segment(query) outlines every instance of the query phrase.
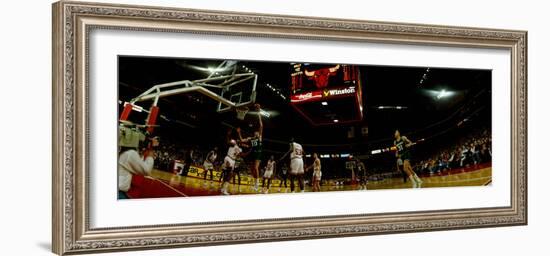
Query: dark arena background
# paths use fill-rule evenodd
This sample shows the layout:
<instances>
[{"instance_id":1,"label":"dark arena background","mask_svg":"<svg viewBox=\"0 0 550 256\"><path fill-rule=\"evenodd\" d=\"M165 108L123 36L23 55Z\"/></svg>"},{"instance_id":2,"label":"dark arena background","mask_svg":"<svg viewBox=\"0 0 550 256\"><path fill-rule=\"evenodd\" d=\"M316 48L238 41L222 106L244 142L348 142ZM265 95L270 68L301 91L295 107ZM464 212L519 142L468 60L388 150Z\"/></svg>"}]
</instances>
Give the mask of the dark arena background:
<instances>
[{"instance_id":1,"label":"dark arena background","mask_svg":"<svg viewBox=\"0 0 550 256\"><path fill-rule=\"evenodd\" d=\"M322 63L296 63L119 56L118 71L119 142L120 154L132 147L142 155L145 151L153 152L154 164L152 170L145 173L131 172L130 187L121 198L145 198L272 193L473 186L491 185L491 70L448 69L446 68L378 66ZM303 177L304 188L300 190L299 179L290 179L290 160L288 155L291 139L302 146L305 173ZM258 182L252 176L251 144L241 140L237 132L239 127L243 138L254 136L254 132L262 128L262 149L260 160ZM226 178L222 177L225 158L232 140L243 150L242 157L231 172L225 172ZM403 159L396 158L396 130L410 141L405 150L409 156L410 170L404 170ZM318 190L314 185L314 153L321 162L321 176ZM275 161L273 174L264 179L267 163L271 155ZM216 154L211 167L205 167L209 152L215 149ZM158 146L152 147L151 138L158 138ZM290 181L295 183L295 190L291 191ZM119 184L122 168L119 163ZM224 179L229 181L224 189Z\"/></svg>"}]
</instances>

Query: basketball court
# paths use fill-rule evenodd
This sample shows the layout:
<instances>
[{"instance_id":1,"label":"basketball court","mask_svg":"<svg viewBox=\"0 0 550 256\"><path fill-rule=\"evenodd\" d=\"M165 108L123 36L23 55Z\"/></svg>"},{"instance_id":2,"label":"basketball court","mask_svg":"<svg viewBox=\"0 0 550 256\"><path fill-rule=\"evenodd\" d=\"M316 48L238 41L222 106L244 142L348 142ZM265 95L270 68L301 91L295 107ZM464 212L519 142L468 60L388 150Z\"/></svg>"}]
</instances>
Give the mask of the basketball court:
<instances>
[{"instance_id":1,"label":"basketball court","mask_svg":"<svg viewBox=\"0 0 550 256\"><path fill-rule=\"evenodd\" d=\"M426 68L366 67L348 64L282 63L253 62L230 60L181 60L122 57L123 70L132 70L128 75L122 74L119 108L119 146L138 148L146 137L160 136L160 148L154 148L157 152L155 168L149 176L134 175L129 198L185 197L222 195L222 168L229 168L222 163L231 141L243 150L242 159L239 181L233 178L235 171L231 170L226 194L234 195L312 192L312 174L309 169L313 161L313 153L317 154L322 164L321 192L473 186L484 186L492 184L491 158L481 161L480 151L475 156L463 153L482 147L468 144L449 150L449 146L467 138L486 142L487 132L480 136L478 131L487 130L487 115L490 111L490 102L485 101L488 91L483 87L470 87L439 91L430 89L430 77L437 84L457 80L457 84L485 84L486 74L481 71L437 70ZM416 164L425 159L460 158L460 167L446 168L418 174L421 184L408 178L405 182L399 173L390 175L396 168L396 148L393 135L398 126L411 138L410 145L415 156L411 161ZM303 190L290 191L289 179L284 186L281 179L289 165L288 151L290 141L295 139L304 150L297 155L303 161L305 186ZM260 169L264 168L270 155L277 160L270 186L263 185L263 169L256 178L252 176L251 146L242 137L253 136L258 131L264 131L261 136ZM214 167L211 179L204 179L206 152L219 147L210 165ZM368 175L366 189L360 183L358 164L365 164ZM388 86L400 83L415 85L407 89ZM422 77L423 88L416 88L415 77ZM423 96L428 100L425 106L417 103ZM470 76L475 83L463 79ZM148 76L141 75L148 72L154 73ZM261 187L255 190L254 183Z\"/></svg>"},{"instance_id":2,"label":"basketball court","mask_svg":"<svg viewBox=\"0 0 550 256\"><path fill-rule=\"evenodd\" d=\"M220 183L219 179L210 180L192 176L188 176L184 177L176 174L172 174L164 171L154 170L152 174L153 179L149 180L147 185L148 189L142 194L137 197L142 198L178 197L201 196L209 196L222 195L220 191ZM491 184L492 178L492 169L490 165L482 165L475 168L469 168L457 170L452 170L437 174L422 176L423 183L421 188L453 187L468 186L486 186ZM411 189L411 184L410 180L404 183L402 178L391 178L378 181L368 181L367 190L361 190L358 184L350 185L347 181L345 185L335 185L335 181L330 180L322 183L321 188L321 192L340 191L360 191L368 192L368 190L391 189ZM244 184L230 184L229 191L232 195L242 195L259 194L253 189L253 185L242 182ZM282 193L290 193L289 187L281 186L280 180L276 179L267 194ZM311 186L306 186L305 192L312 192ZM220 176L215 175L216 179Z\"/></svg>"}]
</instances>

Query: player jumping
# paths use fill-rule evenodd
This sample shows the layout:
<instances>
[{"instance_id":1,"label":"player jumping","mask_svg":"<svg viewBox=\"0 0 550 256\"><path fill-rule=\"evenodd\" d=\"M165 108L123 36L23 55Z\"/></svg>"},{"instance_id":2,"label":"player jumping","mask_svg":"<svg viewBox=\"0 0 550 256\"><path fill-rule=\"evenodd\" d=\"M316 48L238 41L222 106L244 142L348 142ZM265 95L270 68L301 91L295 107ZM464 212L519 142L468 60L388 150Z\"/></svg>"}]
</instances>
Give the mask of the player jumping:
<instances>
[{"instance_id":1,"label":"player jumping","mask_svg":"<svg viewBox=\"0 0 550 256\"><path fill-rule=\"evenodd\" d=\"M240 141L250 143L251 147L251 156L253 161L252 166L252 175L254 179L254 190L258 192L259 180L259 167L261 162L262 154L262 147L263 127L260 105L255 103L255 109L257 110L259 126L258 125L258 130L254 132L254 137L243 138L241 133L241 129L237 127L237 131Z\"/></svg>"},{"instance_id":2,"label":"player jumping","mask_svg":"<svg viewBox=\"0 0 550 256\"><path fill-rule=\"evenodd\" d=\"M403 160L403 169L407 174L413 185L413 188L421 188L422 181L413 170L411 166L410 160L411 156L409 148L414 145L407 137L401 136L399 131L396 129L394 136L395 137L394 144L396 148L396 157Z\"/></svg>"}]
</instances>

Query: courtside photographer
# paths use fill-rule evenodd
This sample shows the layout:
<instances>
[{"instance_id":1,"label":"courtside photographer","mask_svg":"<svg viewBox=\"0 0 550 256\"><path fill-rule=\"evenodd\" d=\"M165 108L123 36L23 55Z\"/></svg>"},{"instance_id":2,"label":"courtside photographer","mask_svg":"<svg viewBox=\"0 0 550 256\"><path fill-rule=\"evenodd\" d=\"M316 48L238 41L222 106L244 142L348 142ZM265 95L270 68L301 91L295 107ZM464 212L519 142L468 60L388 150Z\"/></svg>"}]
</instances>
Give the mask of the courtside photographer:
<instances>
[{"instance_id":1,"label":"courtside photographer","mask_svg":"<svg viewBox=\"0 0 550 256\"><path fill-rule=\"evenodd\" d=\"M151 175L151 171L153 170L155 154L154 155L154 150L159 144L159 138L150 136L146 133L141 132L139 129L134 129L123 127L121 126L119 130L119 144L120 146L118 162L118 199L129 199L129 193L144 177Z\"/></svg>"}]
</instances>

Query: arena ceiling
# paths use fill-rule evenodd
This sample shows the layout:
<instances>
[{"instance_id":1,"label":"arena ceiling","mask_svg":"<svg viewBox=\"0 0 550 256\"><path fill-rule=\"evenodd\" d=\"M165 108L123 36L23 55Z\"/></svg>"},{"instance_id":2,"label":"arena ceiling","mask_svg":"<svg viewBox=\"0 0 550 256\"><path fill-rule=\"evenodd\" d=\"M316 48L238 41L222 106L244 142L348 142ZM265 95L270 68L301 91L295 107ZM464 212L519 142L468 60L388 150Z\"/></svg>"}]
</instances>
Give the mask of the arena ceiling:
<instances>
[{"instance_id":1,"label":"arena ceiling","mask_svg":"<svg viewBox=\"0 0 550 256\"><path fill-rule=\"evenodd\" d=\"M419 67L360 66L364 115L363 121L348 124L338 124L323 126L313 126L289 106L288 99L290 92L290 63L238 61L238 65L242 72L249 70L258 74L257 100L263 108L275 114L268 118L264 118L265 136L272 144L273 148L277 148L278 141L284 144L293 136L305 144L321 149L326 146L352 150L367 150L391 143L394 130L398 129L414 138L424 137L472 122L490 127L491 99L491 70L451 69ZM171 121L162 120L157 131L163 137L190 143L194 140L201 140L209 144L219 143L228 128L220 123L244 127L251 131L256 119L250 115L243 121L237 120L234 113L218 114L215 110L217 102L198 94L185 94L163 98L159 101L160 113ZM128 101L154 85L186 79L191 80L203 78L209 74L208 68L215 67L220 64L222 60L200 60L120 56L119 61L119 101ZM345 115L348 110L333 103L334 112ZM135 122L143 123L144 116L134 115ZM147 108L150 103L146 102L142 105ZM319 106L319 114L323 109Z\"/></svg>"}]
</instances>

